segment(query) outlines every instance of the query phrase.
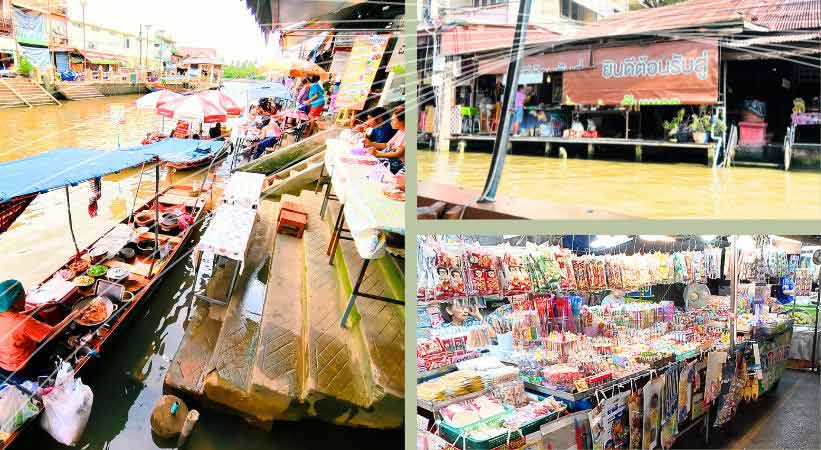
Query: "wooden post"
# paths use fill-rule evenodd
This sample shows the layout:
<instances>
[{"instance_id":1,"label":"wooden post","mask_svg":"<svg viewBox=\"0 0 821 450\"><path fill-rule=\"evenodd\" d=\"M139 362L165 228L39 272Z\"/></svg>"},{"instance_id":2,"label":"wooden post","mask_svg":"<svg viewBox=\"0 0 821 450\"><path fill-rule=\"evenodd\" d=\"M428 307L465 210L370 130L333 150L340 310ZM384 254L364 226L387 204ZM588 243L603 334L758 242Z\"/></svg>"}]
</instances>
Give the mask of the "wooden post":
<instances>
[{"instance_id":1,"label":"wooden post","mask_svg":"<svg viewBox=\"0 0 821 450\"><path fill-rule=\"evenodd\" d=\"M707 163L709 167L714 167L715 153L715 146L711 144L708 144L707 149Z\"/></svg>"},{"instance_id":2,"label":"wooden post","mask_svg":"<svg viewBox=\"0 0 821 450\"><path fill-rule=\"evenodd\" d=\"M196 410L190 410L186 418L181 431L177 444L177 448L182 448L185 444L199 418L199 412Z\"/></svg>"},{"instance_id":3,"label":"wooden post","mask_svg":"<svg viewBox=\"0 0 821 450\"><path fill-rule=\"evenodd\" d=\"M545 156L549 156L551 151L551 141L550 143L549 141L545 143Z\"/></svg>"},{"instance_id":4,"label":"wooden post","mask_svg":"<svg viewBox=\"0 0 821 450\"><path fill-rule=\"evenodd\" d=\"M154 253L148 274L149 279L153 276L153 269L157 260L161 254L159 246L159 232L160 228L159 203L159 186L160 180L159 167L159 163L155 165L155 195L154 199L155 205L155 244Z\"/></svg>"},{"instance_id":5,"label":"wooden post","mask_svg":"<svg viewBox=\"0 0 821 450\"><path fill-rule=\"evenodd\" d=\"M593 143L589 143L587 147L587 157L588 159L592 159L594 156L594 145Z\"/></svg>"},{"instance_id":6,"label":"wooden post","mask_svg":"<svg viewBox=\"0 0 821 450\"><path fill-rule=\"evenodd\" d=\"M642 146L640 145L636 145L635 148L635 161L640 162L642 161Z\"/></svg>"}]
</instances>

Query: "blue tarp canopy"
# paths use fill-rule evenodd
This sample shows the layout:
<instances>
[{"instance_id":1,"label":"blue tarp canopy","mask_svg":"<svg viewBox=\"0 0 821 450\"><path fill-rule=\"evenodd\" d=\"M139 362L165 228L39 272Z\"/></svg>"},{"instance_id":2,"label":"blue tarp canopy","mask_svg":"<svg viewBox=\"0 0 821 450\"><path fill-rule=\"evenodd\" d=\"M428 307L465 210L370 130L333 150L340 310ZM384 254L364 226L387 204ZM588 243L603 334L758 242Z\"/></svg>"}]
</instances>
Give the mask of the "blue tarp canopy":
<instances>
[{"instance_id":1,"label":"blue tarp canopy","mask_svg":"<svg viewBox=\"0 0 821 450\"><path fill-rule=\"evenodd\" d=\"M84 181L124 170L157 159L153 154L144 152L112 151L101 151L82 148L61 148L31 157L0 164L0 204L20 195L44 192L68 185L75 185Z\"/></svg>"},{"instance_id":2,"label":"blue tarp canopy","mask_svg":"<svg viewBox=\"0 0 821 450\"><path fill-rule=\"evenodd\" d=\"M222 148L226 144L225 141L212 141L188 139L169 138L155 143L133 147L122 151L125 152L131 152L157 156L160 160L175 163L183 163L197 160L212 156Z\"/></svg>"}]
</instances>

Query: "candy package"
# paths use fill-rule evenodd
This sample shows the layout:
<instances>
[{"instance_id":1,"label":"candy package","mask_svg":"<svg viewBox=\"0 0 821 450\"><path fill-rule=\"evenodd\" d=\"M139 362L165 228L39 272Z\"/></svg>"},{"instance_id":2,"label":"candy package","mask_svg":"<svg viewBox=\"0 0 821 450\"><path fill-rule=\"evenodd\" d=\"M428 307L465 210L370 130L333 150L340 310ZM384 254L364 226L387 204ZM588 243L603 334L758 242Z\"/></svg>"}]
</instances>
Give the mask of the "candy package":
<instances>
[{"instance_id":1,"label":"candy package","mask_svg":"<svg viewBox=\"0 0 821 450\"><path fill-rule=\"evenodd\" d=\"M501 259L501 274L503 275L502 292L505 295L512 295L523 294L532 292L533 288L532 282L530 274L525 265L525 256L523 251L508 246L504 248L503 255Z\"/></svg>"}]
</instances>

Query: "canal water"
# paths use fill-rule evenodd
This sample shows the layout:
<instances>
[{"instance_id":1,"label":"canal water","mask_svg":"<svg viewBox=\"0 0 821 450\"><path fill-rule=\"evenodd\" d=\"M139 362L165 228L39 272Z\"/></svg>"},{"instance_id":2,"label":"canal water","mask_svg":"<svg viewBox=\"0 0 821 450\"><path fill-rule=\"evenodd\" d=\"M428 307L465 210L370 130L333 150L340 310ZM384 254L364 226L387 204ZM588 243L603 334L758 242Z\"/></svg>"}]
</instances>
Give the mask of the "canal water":
<instances>
[{"instance_id":1,"label":"canal water","mask_svg":"<svg viewBox=\"0 0 821 450\"><path fill-rule=\"evenodd\" d=\"M580 206L652 219L746 219L821 220L821 172L785 172L779 169L740 167L715 170L704 165L689 163L642 163L610 160L564 159L540 156L507 155L498 195L546 201L555 204ZM483 189L490 162L490 154L454 151L447 152L418 151L418 179L432 182L454 184L477 190Z\"/></svg>"},{"instance_id":2,"label":"canal water","mask_svg":"<svg viewBox=\"0 0 821 450\"><path fill-rule=\"evenodd\" d=\"M83 381L91 386L95 398L89 424L76 448L84 450L125 450L173 448L176 443L155 441L150 430L149 419L153 406L162 393L163 379L181 341L189 313L193 266L190 258L183 258L161 283L147 305L95 364L82 374ZM0 110L0 161L19 159L59 147L72 146L111 149L121 146L137 145L147 131L159 129L163 122L151 112L138 111L133 107L136 95L64 103L63 107L40 107L29 109ZM201 409L201 418L186 448L199 450L258 449L294 450L299 449L327 449L329 441L338 449L400 448L404 439L401 431L384 432L337 427L317 422L281 423L269 433L252 427L240 419ZM59 190L39 196L10 230L0 235L0 279L17 278L28 286L43 280L61 266L74 251L68 228L65 191ZM132 170L104 178L98 217L91 219L87 213L88 183L71 188L71 203L78 242L81 247L90 243L111 226L128 215L139 180L139 170ZM11 447L22 449L64 449L35 424ZM126 107L126 124L121 127L109 122L111 104ZM152 194L154 171L146 170L139 196L146 197ZM202 172L177 174L176 182L197 183Z\"/></svg>"}]
</instances>

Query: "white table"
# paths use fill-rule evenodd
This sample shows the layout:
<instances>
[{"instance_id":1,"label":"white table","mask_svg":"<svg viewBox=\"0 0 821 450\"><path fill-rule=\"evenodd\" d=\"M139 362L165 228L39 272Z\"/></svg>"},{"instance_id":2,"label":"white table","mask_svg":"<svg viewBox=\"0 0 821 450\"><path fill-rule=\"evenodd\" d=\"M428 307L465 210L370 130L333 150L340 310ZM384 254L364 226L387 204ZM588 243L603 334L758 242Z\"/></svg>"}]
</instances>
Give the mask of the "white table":
<instances>
[{"instance_id":1,"label":"white table","mask_svg":"<svg viewBox=\"0 0 821 450\"><path fill-rule=\"evenodd\" d=\"M370 261L383 257L386 249L385 233L405 234L405 202L389 199L383 193L394 184L394 176L372 155L352 155L353 143L339 139L328 139L326 143L325 166L331 178L331 184L341 205L336 220L329 247L330 260L328 264L333 264L337 244L340 239L353 240L358 253L364 261L341 319L341 326L346 327L349 315L358 296L390 303L404 305L404 301L387 297L366 293L359 290ZM330 193L330 184L325 191L326 201ZM344 236L342 232L349 232L351 237Z\"/></svg>"},{"instance_id":2,"label":"white table","mask_svg":"<svg viewBox=\"0 0 821 450\"><path fill-rule=\"evenodd\" d=\"M195 296L210 302L220 304L227 304L231 297L237 278L243 267L252 233L256 222L256 209L248 208L235 205L223 204L216 209L208 228L203 234L196 247L195 290ZM196 291L202 278L210 278L214 266L222 257L234 261L234 270L226 299L215 299Z\"/></svg>"},{"instance_id":3,"label":"white table","mask_svg":"<svg viewBox=\"0 0 821 450\"><path fill-rule=\"evenodd\" d=\"M223 202L229 205L233 205L248 208L257 208L259 204L260 198L265 180L265 175L256 173L244 172L234 172L231 176L226 184L223 194Z\"/></svg>"}]
</instances>

